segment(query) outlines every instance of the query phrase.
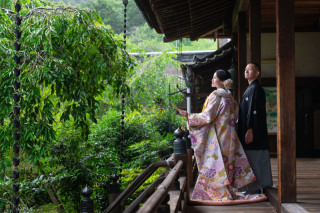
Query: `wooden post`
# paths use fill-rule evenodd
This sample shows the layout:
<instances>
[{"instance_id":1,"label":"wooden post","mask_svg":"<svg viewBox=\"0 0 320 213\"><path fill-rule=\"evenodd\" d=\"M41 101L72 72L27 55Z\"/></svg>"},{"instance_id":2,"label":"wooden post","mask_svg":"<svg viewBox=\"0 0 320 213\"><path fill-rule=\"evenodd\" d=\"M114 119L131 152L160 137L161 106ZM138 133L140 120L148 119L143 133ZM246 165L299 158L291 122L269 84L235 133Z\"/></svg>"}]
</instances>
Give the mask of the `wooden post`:
<instances>
[{"instance_id":1,"label":"wooden post","mask_svg":"<svg viewBox=\"0 0 320 213\"><path fill-rule=\"evenodd\" d=\"M85 197L82 199L81 198L80 208L80 212L83 213L94 213L94 201L91 197L90 199L91 194L92 196L93 190L86 186L82 191L82 195Z\"/></svg>"},{"instance_id":2,"label":"wooden post","mask_svg":"<svg viewBox=\"0 0 320 213\"><path fill-rule=\"evenodd\" d=\"M190 200L191 196L191 191L190 189L192 185L193 180L193 176L192 167L193 166L192 161L192 149L190 148L191 149L187 149L187 173L186 171L187 175L187 186L186 184L187 190L186 189L187 193L187 199Z\"/></svg>"},{"instance_id":3,"label":"wooden post","mask_svg":"<svg viewBox=\"0 0 320 213\"><path fill-rule=\"evenodd\" d=\"M232 32L232 38L233 46L235 47L235 51L234 49L232 58L234 69L236 69L236 73L237 71L235 78L232 78L233 82L234 80L235 89L233 95L235 100L238 100L238 69L238 52L236 51L238 47L238 32L234 32L233 34Z\"/></svg>"},{"instance_id":4,"label":"wooden post","mask_svg":"<svg viewBox=\"0 0 320 213\"><path fill-rule=\"evenodd\" d=\"M110 178L112 182L110 184L110 190L109 199L109 203L112 203L119 195L121 191L120 188L120 184L118 182L119 178L120 177L115 174L112 174ZM121 207L120 205L117 205L114 209L109 212L113 213L117 213L122 212L120 211Z\"/></svg>"},{"instance_id":5,"label":"wooden post","mask_svg":"<svg viewBox=\"0 0 320 213\"><path fill-rule=\"evenodd\" d=\"M179 160L183 161L183 165L182 170L184 170L185 174L188 170L187 165L188 158L187 154L174 154L173 156L174 162L176 165ZM188 173L187 175L189 175Z\"/></svg>"},{"instance_id":6,"label":"wooden post","mask_svg":"<svg viewBox=\"0 0 320 213\"><path fill-rule=\"evenodd\" d=\"M252 62L256 63L261 64L261 33L260 29L261 15L261 11L260 0L250 0L249 5L249 50L250 48L249 55L249 61Z\"/></svg>"},{"instance_id":7,"label":"wooden post","mask_svg":"<svg viewBox=\"0 0 320 213\"><path fill-rule=\"evenodd\" d=\"M170 207L168 203L170 199L170 195L168 193L167 195L166 193L165 198L162 203L158 208L157 212L160 213L170 213Z\"/></svg>"},{"instance_id":8,"label":"wooden post","mask_svg":"<svg viewBox=\"0 0 320 213\"><path fill-rule=\"evenodd\" d=\"M281 209L281 203L289 203L296 202L296 130L295 99L295 52L294 17L294 0L276 0L276 56L277 60L276 65L277 89L277 145L278 167L278 175L279 181L278 185L279 209Z\"/></svg>"},{"instance_id":9,"label":"wooden post","mask_svg":"<svg viewBox=\"0 0 320 213\"><path fill-rule=\"evenodd\" d=\"M238 39L238 97L238 103L240 103L241 98L245 90L247 85L247 81L244 77L244 71L246 66L247 60L247 48L246 29L246 12L239 12L238 15L239 26Z\"/></svg>"},{"instance_id":10,"label":"wooden post","mask_svg":"<svg viewBox=\"0 0 320 213\"><path fill-rule=\"evenodd\" d=\"M187 181L186 182L186 191L187 199L185 199L186 203L188 198L188 201L190 197L191 199L191 193L190 189L192 184L193 178L192 165L193 167L192 160L192 150L191 139L189 137L189 132L187 129L185 132L185 135L183 139L186 140L187 155L186 170Z\"/></svg>"}]
</instances>

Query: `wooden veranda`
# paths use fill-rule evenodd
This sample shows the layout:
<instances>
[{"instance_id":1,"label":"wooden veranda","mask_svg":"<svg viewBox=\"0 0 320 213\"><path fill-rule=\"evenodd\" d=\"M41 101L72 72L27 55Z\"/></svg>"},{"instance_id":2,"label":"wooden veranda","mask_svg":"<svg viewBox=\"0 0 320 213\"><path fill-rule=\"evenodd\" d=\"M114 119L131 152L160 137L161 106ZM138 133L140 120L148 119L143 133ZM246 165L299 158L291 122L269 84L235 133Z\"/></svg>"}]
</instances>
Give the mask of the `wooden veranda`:
<instances>
[{"instance_id":1,"label":"wooden veranda","mask_svg":"<svg viewBox=\"0 0 320 213\"><path fill-rule=\"evenodd\" d=\"M272 188L268 188L264 193L268 196L268 200L264 202L223 206L216 206L194 205L188 203L191 196L192 190L197 174L194 157L192 155L192 149L187 147L186 154L174 154L167 160L155 163L151 165L123 192L115 199L103 213L114 212L112 213L124 212L128 213L133 212L145 213L150 212L168 212L175 213L179 212L184 213L204 213L209 212L240 213L245 212L251 213L256 212L267 213L272 212L305 213L309 212L313 213L320 212L320 158L297 158L297 203L282 203L279 210L278 185L279 187L278 176L278 162L277 158L271 158L272 171L274 184ZM128 207L124 208L122 204L139 186L143 184L146 179L159 167L167 167L166 171ZM177 138L181 139L182 135Z\"/></svg>"},{"instance_id":2,"label":"wooden veranda","mask_svg":"<svg viewBox=\"0 0 320 213\"><path fill-rule=\"evenodd\" d=\"M297 204L285 204L283 207L283 212L305 212L316 213L320 212L320 158L315 159L309 158L298 158L297 161ZM231 213L237 213L244 212L249 213L253 212L266 213L277 212L275 208L270 204L270 200L266 202L257 203L251 204L245 204L234 206L187 206L186 213L197 213L218 212ZM275 158L271 158L272 171L274 184L274 187L278 187L278 179L277 170L278 172L277 159Z\"/></svg>"},{"instance_id":3,"label":"wooden veranda","mask_svg":"<svg viewBox=\"0 0 320 213\"><path fill-rule=\"evenodd\" d=\"M212 1L190 0L163 1L159 0L135 0L149 25L155 31L164 35L164 43L185 38L196 40L203 38L231 38L236 51L233 56L233 64L237 71L237 79L236 98L240 99L247 85L243 72L248 62L255 62L262 65L262 83L267 82L276 89L277 103L276 132L270 135L274 137L276 158L272 158L272 164L275 188L271 188L266 191L268 202L233 206L192 206L187 204L191 189L190 177L194 177L194 172L189 168L194 168L190 162L192 152L190 148L187 156L173 156L174 167L158 188L137 212L210 212L320 212L320 158L297 158L297 153L312 157L320 157L320 99L317 91L320 91L320 65L318 52L320 48L320 0L307 1L303 0L216 0ZM180 186L176 184L182 167L187 173L179 178ZM303 90L310 88L310 93L301 96L299 90ZM187 87L188 94L193 92L193 85ZM191 94L189 94L189 102L193 102ZM275 36L274 40L270 39L270 35ZM175 188L170 187L176 181ZM196 112L189 108L188 112ZM305 152L300 151L306 148Z\"/></svg>"}]
</instances>

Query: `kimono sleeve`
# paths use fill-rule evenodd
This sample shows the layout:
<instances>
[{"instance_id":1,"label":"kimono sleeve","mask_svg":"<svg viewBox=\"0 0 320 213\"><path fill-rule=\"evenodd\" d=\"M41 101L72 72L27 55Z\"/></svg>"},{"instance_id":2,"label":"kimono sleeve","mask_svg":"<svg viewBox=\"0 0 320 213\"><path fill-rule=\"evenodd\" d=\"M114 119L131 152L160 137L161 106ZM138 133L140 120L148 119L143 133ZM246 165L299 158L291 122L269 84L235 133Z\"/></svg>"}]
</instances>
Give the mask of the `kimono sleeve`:
<instances>
[{"instance_id":1,"label":"kimono sleeve","mask_svg":"<svg viewBox=\"0 0 320 213\"><path fill-rule=\"evenodd\" d=\"M205 125L210 124L216 118L219 113L219 111L220 97L215 95L214 95L208 103L203 112L201 113L192 113L188 114L188 123L189 127L201 127Z\"/></svg>"}]
</instances>

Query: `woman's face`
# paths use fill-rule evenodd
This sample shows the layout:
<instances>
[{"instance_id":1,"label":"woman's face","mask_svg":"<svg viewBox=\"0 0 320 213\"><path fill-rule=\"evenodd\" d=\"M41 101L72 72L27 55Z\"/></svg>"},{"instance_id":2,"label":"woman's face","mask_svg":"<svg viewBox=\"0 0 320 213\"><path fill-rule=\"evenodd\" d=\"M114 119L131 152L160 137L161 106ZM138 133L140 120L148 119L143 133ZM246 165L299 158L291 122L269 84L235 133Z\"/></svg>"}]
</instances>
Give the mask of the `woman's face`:
<instances>
[{"instance_id":1,"label":"woman's face","mask_svg":"<svg viewBox=\"0 0 320 213\"><path fill-rule=\"evenodd\" d=\"M210 86L215 87L218 89L219 88L223 88L223 82L221 81L220 80L217 76L215 72L212 80L212 85Z\"/></svg>"}]
</instances>

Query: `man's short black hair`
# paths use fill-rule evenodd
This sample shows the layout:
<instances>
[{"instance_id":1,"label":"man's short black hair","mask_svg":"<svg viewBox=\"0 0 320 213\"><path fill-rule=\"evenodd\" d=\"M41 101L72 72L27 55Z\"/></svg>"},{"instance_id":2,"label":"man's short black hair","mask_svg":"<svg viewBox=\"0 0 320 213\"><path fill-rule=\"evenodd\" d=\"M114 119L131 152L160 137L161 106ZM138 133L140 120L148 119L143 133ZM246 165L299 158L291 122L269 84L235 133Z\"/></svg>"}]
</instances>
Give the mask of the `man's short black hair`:
<instances>
[{"instance_id":1,"label":"man's short black hair","mask_svg":"<svg viewBox=\"0 0 320 213\"><path fill-rule=\"evenodd\" d=\"M260 64L254 62L250 62L247 64L253 64L258 71L261 72L261 68Z\"/></svg>"}]
</instances>

